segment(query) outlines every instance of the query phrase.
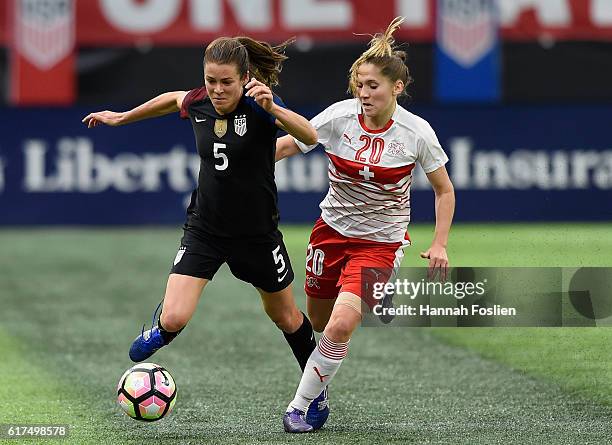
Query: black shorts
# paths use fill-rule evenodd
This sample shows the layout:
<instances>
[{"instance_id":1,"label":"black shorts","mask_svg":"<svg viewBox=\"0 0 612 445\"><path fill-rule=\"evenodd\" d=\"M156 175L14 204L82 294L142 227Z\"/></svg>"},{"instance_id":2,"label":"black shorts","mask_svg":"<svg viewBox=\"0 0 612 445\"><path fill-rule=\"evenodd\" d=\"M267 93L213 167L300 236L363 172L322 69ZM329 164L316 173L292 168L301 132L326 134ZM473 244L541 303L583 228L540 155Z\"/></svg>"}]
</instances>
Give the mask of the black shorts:
<instances>
[{"instance_id":1,"label":"black shorts","mask_svg":"<svg viewBox=\"0 0 612 445\"><path fill-rule=\"evenodd\" d=\"M181 244L170 273L180 274L212 280L215 274L223 263L227 263L232 273L235 277L267 292L276 292L282 290L292 283L294 275L281 232L277 230L264 239L234 239L215 237L191 227L187 227L181 240Z\"/></svg>"}]
</instances>

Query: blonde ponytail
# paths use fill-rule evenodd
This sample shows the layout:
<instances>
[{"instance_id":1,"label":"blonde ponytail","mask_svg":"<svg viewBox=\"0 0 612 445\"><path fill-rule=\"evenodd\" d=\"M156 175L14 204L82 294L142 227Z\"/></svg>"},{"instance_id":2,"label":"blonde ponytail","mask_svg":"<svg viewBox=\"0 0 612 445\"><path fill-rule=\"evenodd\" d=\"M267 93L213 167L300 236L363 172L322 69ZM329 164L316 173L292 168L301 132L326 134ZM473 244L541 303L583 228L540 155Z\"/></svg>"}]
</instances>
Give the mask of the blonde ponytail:
<instances>
[{"instance_id":1,"label":"blonde ponytail","mask_svg":"<svg viewBox=\"0 0 612 445\"><path fill-rule=\"evenodd\" d=\"M349 92L355 96L357 91L357 73L359 66L365 63L372 63L378 66L384 75L388 77L393 81L402 80L406 87L412 80L409 74L408 68L405 64L406 52L396 50L394 32L398 30L406 18L398 15L389 25L385 32L375 34L369 43L369 47L352 65L349 71Z\"/></svg>"}]
</instances>

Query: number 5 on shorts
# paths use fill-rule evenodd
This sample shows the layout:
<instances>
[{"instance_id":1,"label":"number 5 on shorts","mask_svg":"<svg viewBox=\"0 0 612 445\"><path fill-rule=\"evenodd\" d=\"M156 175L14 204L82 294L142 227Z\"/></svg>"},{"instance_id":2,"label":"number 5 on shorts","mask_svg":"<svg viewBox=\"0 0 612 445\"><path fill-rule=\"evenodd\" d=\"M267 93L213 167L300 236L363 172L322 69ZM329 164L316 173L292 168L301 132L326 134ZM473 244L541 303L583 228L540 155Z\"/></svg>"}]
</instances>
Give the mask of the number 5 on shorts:
<instances>
[{"instance_id":1,"label":"number 5 on shorts","mask_svg":"<svg viewBox=\"0 0 612 445\"><path fill-rule=\"evenodd\" d=\"M278 265L280 264L279 268L277 269L277 273L280 274L284 271L286 266L282 253L280 253L280 249L281 247L280 245L272 251L272 252L275 263Z\"/></svg>"}]
</instances>

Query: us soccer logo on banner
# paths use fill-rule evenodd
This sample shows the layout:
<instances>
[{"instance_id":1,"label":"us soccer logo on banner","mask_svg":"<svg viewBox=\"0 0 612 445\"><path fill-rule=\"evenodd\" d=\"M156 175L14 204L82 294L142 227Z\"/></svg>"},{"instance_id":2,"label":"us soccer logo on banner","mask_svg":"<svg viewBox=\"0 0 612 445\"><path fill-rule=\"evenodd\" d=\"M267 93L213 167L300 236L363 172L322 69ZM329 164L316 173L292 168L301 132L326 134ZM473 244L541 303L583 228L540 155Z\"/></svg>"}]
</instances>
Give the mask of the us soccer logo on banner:
<instances>
[{"instance_id":1,"label":"us soccer logo on banner","mask_svg":"<svg viewBox=\"0 0 612 445\"><path fill-rule=\"evenodd\" d=\"M458 64L466 68L471 67L484 57L495 45L497 38L497 17L495 0L438 0L439 11L437 32L438 36L438 44L443 51Z\"/></svg>"},{"instance_id":2,"label":"us soccer logo on banner","mask_svg":"<svg viewBox=\"0 0 612 445\"><path fill-rule=\"evenodd\" d=\"M74 45L74 10L73 0L17 0L15 11L16 15L17 41L19 52L29 61L38 68L42 70L47 70L51 68L72 52Z\"/></svg>"}]
</instances>

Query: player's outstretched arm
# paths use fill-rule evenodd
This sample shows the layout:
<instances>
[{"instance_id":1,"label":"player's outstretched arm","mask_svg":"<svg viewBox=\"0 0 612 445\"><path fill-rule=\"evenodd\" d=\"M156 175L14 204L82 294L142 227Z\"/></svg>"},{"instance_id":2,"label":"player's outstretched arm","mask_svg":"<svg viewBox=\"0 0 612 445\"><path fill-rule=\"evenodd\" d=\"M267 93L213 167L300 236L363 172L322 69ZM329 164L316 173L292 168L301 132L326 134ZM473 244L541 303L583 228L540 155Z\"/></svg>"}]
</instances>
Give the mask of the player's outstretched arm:
<instances>
[{"instance_id":1,"label":"player's outstretched arm","mask_svg":"<svg viewBox=\"0 0 612 445\"><path fill-rule=\"evenodd\" d=\"M166 115L180 110L183 100L187 92L182 91L164 93L131 110L124 112L103 111L91 113L82 120L90 129L100 124L115 126L123 125L145 119Z\"/></svg>"},{"instance_id":2,"label":"player's outstretched arm","mask_svg":"<svg viewBox=\"0 0 612 445\"><path fill-rule=\"evenodd\" d=\"M277 139L276 143L275 162L277 162L283 159L297 154L301 152L301 151L295 142L295 138L290 135L286 135Z\"/></svg>"},{"instance_id":3,"label":"player's outstretched arm","mask_svg":"<svg viewBox=\"0 0 612 445\"><path fill-rule=\"evenodd\" d=\"M276 124L290 135L307 145L317 144L317 131L308 120L302 116L286 108L273 104L273 111L270 112L276 117Z\"/></svg>"},{"instance_id":4,"label":"player's outstretched arm","mask_svg":"<svg viewBox=\"0 0 612 445\"><path fill-rule=\"evenodd\" d=\"M426 251L421 253L421 257L429 260L429 272L430 276L435 276L439 271L441 278L446 279L447 272L449 263L446 249L455 206L455 201L454 188L447 172L446 168L443 166L436 170L427 174L428 179L434 189L435 195L435 204L436 222L434 238L430 248Z\"/></svg>"},{"instance_id":5,"label":"player's outstretched arm","mask_svg":"<svg viewBox=\"0 0 612 445\"><path fill-rule=\"evenodd\" d=\"M247 90L246 95L254 98L258 105L274 116L277 119L275 124L300 141L308 145L316 144L317 140L317 132L309 121L302 116L286 108L284 108L274 103L272 92L269 87L254 78L252 78L246 85Z\"/></svg>"}]
</instances>

